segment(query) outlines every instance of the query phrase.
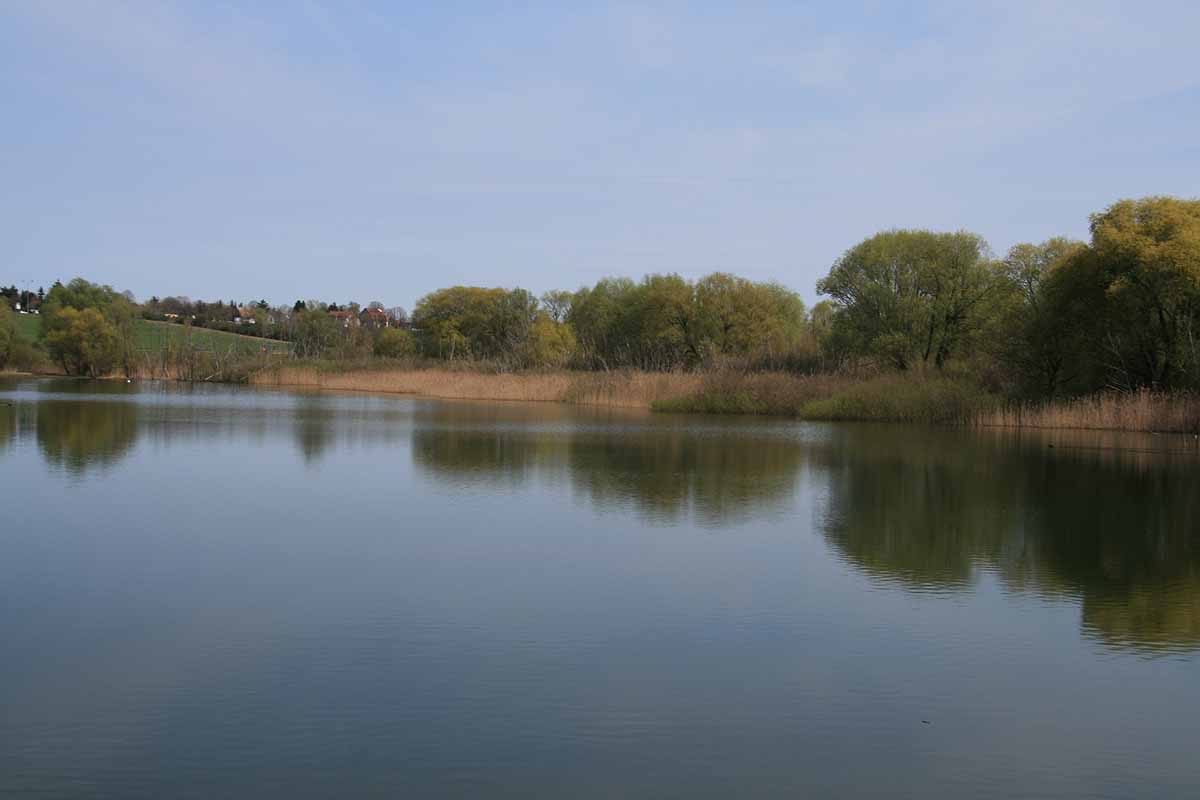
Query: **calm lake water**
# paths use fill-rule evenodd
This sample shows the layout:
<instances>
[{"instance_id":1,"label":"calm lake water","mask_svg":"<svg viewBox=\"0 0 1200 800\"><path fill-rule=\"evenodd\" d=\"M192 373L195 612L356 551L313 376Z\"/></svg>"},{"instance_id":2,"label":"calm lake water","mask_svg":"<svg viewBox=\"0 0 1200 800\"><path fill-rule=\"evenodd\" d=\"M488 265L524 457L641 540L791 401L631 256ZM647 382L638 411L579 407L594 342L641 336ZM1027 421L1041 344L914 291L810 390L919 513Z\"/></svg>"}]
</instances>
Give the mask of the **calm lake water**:
<instances>
[{"instance_id":1,"label":"calm lake water","mask_svg":"<svg viewBox=\"0 0 1200 800\"><path fill-rule=\"evenodd\" d=\"M619 413L548 405L447 403L398 397L290 394L223 387L0 379L0 797L914 797L1197 798L1200 793L1200 454L1192 439L1066 434L1045 435Z\"/></svg>"}]
</instances>

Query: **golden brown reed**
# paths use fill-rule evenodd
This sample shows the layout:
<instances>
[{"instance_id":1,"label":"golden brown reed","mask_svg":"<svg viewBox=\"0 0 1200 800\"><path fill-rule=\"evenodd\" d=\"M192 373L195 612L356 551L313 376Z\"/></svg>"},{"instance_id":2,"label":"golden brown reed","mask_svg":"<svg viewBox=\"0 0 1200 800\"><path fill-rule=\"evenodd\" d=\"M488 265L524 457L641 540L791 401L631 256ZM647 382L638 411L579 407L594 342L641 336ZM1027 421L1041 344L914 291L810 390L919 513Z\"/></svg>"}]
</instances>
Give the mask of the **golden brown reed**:
<instances>
[{"instance_id":1,"label":"golden brown reed","mask_svg":"<svg viewBox=\"0 0 1200 800\"><path fill-rule=\"evenodd\" d=\"M605 373L497 373L436 369L369 370L326 371L313 367L283 366L254 373L249 379L252 384L265 386L315 388L328 390L397 393L449 399L558 402L633 408L647 408L656 400L688 392L699 385L699 378L678 373L609 372Z\"/></svg>"},{"instance_id":2,"label":"golden brown reed","mask_svg":"<svg viewBox=\"0 0 1200 800\"><path fill-rule=\"evenodd\" d=\"M1106 393L1075 399L1036 404L1009 405L981 413L977 418L978 424L990 426L1036 428L1081 429L1200 434L1200 395L1189 393L1163 393L1144 390L1133 393Z\"/></svg>"},{"instance_id":3,"label":"golden brown reed","mask_svg":"<svg viewBox=\"0 0 1200 800\"><path fill-rule=\"evenodd\" d=\"M700 388L703 378L693 373L672 372L656 373L631 370L621 370L595 373L577 373L570 376L570 386L558 400L574 404L647 409L656 403L692 393Z\"/></svg>"},{"instance_id":4,"label":"golden brown reed","mask_svg":"<svg viewBox=\"0 0 1200 800\"><path fill-rule=\"evenodd\" d=\"M690 412L785 415L821 419L970 423L986 427L1025 429L1079 429L1200 434L1200 395L1185 393L1111 393L1049 403L1000 405L990 396L962 381L901 376L798 376L782 373L757 373L723 370L706 373L619 371L597 372L497 372L476 368L415 366L333 368L301 364L273 366L250 374L249 383L264 386L409 394L446 399L553 402L621 408Z\"/></svg>"}]
</instances>

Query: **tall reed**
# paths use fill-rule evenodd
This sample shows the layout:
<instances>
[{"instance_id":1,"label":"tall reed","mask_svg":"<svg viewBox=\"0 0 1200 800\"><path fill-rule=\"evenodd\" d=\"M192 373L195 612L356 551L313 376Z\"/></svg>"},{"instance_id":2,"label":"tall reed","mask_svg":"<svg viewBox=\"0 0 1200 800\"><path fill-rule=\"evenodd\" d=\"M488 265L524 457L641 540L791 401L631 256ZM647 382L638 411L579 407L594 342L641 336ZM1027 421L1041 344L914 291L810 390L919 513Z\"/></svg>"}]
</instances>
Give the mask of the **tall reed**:
<instances>
[{"instance_id":1,"label":"tall reed","mask_svg":"<svg viewBox=\"0 0 1200 800\"><path fill-rule=\"evenodd\" d=\"M677 373L647 373L632 371L596 373L542 372L506 373L438 368L384 368L329 370L317 365L283 365L261 371L251 376L251 383L264 386L313 388L352 391L399 393L451 399L558 402L633 408L647 408L657 400L687 392L700 383L698 377Z\"/></svg>"},{"instance_id":2,"label":"tall reed","mask_svg":"<svg viewBox=\"0 0 1200 800\"><path fill-rule=\"evenodd\" d=\"M975 421L981 425L1005 427L1083 429L1200 434L1200 395L1188 392L1165 393L1143 390L1131 393L1108 392L1079 398L1041 403L1008 404L980 414Z\"/></svg>"}]
</instances>

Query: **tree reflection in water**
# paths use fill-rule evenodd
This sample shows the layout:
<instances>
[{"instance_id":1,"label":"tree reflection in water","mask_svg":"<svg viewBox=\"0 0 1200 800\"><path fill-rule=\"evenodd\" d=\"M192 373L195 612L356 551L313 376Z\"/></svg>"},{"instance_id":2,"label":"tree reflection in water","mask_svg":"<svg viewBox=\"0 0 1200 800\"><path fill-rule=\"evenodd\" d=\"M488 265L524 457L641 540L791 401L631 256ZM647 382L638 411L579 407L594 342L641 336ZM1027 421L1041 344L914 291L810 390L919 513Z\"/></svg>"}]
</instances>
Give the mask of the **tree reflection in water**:
<instances>
[{"instance_id":1,"label":"tree reflection in water","mask_svg":"<svg viewBox=\"0 0 1200 800\"><path fill-rule=\"evenodd\" d=\"M824 499L815 527L847 562L877 583L917 593L969 591L984 571L995 575L1007 591L1079 600L1084 632L1109 645L1149 652L1200 647L1200 461L1180 443L1119 435L1058 433L1050 435L890 426L758 426L719 421L672 425L651 419L574 421L536 409L481 412L478 406L431 408L413 432L413 458L420 468L466 488L483 484L520 486L533 480L567 484L597 510L633 509L649 521L719 526L794 510L793 493L809 481Z\"/></svg>"},{"instance_id":2,"label":"tree reflection in water","mask_svg":"<svg viewBox=\"0 0 1200 800\"><path fill-rule=\"evenodd\" d=\"M848 426L839 430L838 444L824 452L830 489L823 533L848 562L880 581L918 592L963 590L985 569L995 573L1009 590L1078 597L1081 604L1084 631L1110 645L1150 650L1200 647L1200 465L1194 452L1163 453L1170 442L1148 442L1140 437L1092 434L1016 435L999 432L928 431L916 436L911 429Z\"/></svg>"},{"instance_id":3,"label":"tree reflection in water","mask_svg":"<svg viewBox=\"0 0 1200 800\"><path fill-rule=\"evenodd\" d=\"M117 464L132 448L138 435L138 410L134 403L93 401L79 402L49 400L38 403L36 413L36 433L39 447L46 462L77 476L94 469L103 470Z\"/></svg>"},{"instance_id":4,"label":"tree reflection in water","mask_svg":"<svg viewBox=\"0 0 1200 800\"><path fill-rule=\"evenodd\" d=\"M1082 631L1105 646L1152 654L1200 647L1200 456L1190 441L1090 433L1041 435L896 426L823 425L710 418L661 417L543 405L486 405L310 396L239 406L235 397L216 404L133 402L121 386L83 393L84 383L68 382L78 401L50 391L42 400L0 407L0 446L34 433L44 462L74 475L110 468L132 451L141 425L151 425L155 439L185 436L216 448L238 438L291 437L307 464L331 449L409 442L415 467L456 489L527 489L571 493L599 512L634 513L644 522L717 528L781 515L802 531L811 525L843 560L875 583L915 593L970 591L982 573L994 575L1006 591L1079 601ZM816 517L795 499L801 489L818 499Z\"/></svg>"},{"instance_id":5,"label":"tree reflection in water","mask_svg":"<svg viewBox=\"0 0 1200 800\"><path fill-rule=\"evenodd\" d=\"M600 510L634 509L647 521L668 522L691 516L698 524L709 526L728 524L786 506L794 491L806 451L797 438L764 434L768 426L729 424L673 424L646 415L516 406L487 409L478 405L448 404L430 409L413 429L413 458L417 465L442 479L468 485L522 485L536 475L540 481L552 484L569 483L572 491Z\"/></svg>"}]
</instances>

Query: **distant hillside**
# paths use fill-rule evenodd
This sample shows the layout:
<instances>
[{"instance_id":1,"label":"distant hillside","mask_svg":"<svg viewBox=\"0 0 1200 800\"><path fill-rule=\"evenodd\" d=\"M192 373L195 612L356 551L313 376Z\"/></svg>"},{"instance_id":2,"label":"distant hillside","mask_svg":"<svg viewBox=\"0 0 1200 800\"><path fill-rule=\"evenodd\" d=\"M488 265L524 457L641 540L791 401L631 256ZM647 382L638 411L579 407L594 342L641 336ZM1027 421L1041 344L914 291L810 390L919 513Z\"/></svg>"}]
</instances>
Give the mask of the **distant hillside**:
<instances>
[{"instance_id":1,"label":"distant hillside","mask_svg":"<svg viewBox=\"0 0 1200 800\"><path fill-rule=\"evenodd\" d=\"M288 352L291 346L286 342L201 328L190 328L177 324L138 320L134 323L137 346L142 350L153 351L162 349L167 342L181 343L190 336L193 343L202 349L226 352L232 349L246 353L257 353L265 346L270 352ZM36 342L41 330L41 317L36 315L26 315L14 314L18 334L30 342Z\"/></svg>"}]
</instances>

